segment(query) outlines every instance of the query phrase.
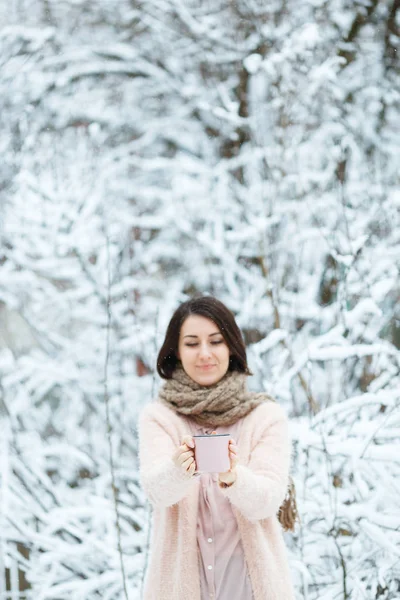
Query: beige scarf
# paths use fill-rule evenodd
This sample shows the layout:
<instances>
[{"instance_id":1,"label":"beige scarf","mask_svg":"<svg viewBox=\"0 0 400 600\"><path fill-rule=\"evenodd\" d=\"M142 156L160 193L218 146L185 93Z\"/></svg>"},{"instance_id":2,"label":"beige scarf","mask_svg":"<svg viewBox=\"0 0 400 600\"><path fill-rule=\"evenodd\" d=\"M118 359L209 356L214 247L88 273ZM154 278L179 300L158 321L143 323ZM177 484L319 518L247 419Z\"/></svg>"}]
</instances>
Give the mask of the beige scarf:
<instances>
[{"instance_id":1,"label":"beige scarf","mask_svg":"<svg viewBox=\"0 0 400 600\"><path fill-rule=\"evenodd\" d=\"M267 394L248 391L246 387L247 375L236 371L228 371L220 381L210 386L203 386L193 381L186 373L180 365L174 371L171 379L167 380L159 392L159 400L180 414L189 415L199 425L214 427L231 425L249 413L253 408L266 401L275 401Z\"/></svg>"},{"instance_id":2,"label":"beige scarf","mask_svg":"<svg viewBox=\"0 0 400 600\"><path fill-rule=\"evenodd\" d=\"M182 415L189 415L197 424L214 428L220 425L230 426L261 403L267 401L274 401L274 399L266 393L248 392L246 385L247 375L234 371L228 371L220 381L210 386L202 386L193 381L186 373L179 363L172 375L172 379L167 380L160 390L158 400ZM284 529L294 531L296 520L299 520L294 483L289 475L289 484L286 496L278 514L279 521Z\"/></svg>"}]
</instances>

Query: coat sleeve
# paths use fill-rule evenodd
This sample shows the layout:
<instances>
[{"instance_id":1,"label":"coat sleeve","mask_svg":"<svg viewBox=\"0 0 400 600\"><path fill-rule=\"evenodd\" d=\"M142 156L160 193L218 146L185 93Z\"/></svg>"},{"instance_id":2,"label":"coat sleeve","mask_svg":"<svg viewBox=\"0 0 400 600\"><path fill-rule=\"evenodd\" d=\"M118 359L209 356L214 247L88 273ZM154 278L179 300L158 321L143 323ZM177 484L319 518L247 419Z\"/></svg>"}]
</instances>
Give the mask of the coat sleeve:
<instances>
[{"instance_id":1,"label":"coat sleeve","mask_svg":"<svg viewBox=\"0 0 400 600\"><path fill-rule=\"evenodd\" d=\"M139 480L143 489L151 504L155 507L167 507L177 503L187 494L192 484L193 476L187 474L174 464L172 457L177 447L172 438L163 425L146 407L139 416L138 423L139 453Z\"/></svg>"},{"instance_id":2,"label":"coat sleeve","mask_svg":"<svg viewBox=\"0 0 400 600\"><path fill-rule=\"evenodd\" d=\"M273 415L258 433L256 442L251 452L249 461L247 465L240 464L240 451L239 455L239 463L236 468L237 474L237 479L229 488L220 488L223 495L227 497L248 520L255 521L267 518L276 515L285 497L287 491L291 449L287 417L280 406L276 404L273 408Z\"/></svg>"}]
</instances>

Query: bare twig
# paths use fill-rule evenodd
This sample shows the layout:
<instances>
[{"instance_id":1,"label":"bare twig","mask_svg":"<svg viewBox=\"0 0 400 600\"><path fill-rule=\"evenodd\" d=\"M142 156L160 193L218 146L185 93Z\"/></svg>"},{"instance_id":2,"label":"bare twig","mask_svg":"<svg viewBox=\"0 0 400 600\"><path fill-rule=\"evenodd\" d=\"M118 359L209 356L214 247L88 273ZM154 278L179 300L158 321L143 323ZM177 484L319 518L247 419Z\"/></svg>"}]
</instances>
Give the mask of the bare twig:
<instances>
[{"instance_id":1,"label":"bare twig","mask_svg":"<svg viewBox=\"0 0 400 600\"><path fill-rule=\"evenodd\" d=\"M346 62L342 65L342 69L346 67L355 60L356 54L355 50L349 50L349 45L354 43L361 29L368 21L372 16L378 4L378 0L371 0L369 7L362 6L356 14L349 31L342 41L343 47L338 50L338 56L344 58Z\"/></svg>"},{"instance_id":2,"label":"bare twig","mask_svg":"<svg viewBox=\"0 0 400 600\"><path fill-rule=\"evenodd\" d=\"M315 414L319 411L319 407L313 396L311 391L307 384L305 379L300 370L297 374L302 388L306 395L312 413ZM271 286L267 285L266 294L270 299L273 307L274 319L274 327L277 329L281 329L281 324L280 313L274 299ZM259 254L258 260L263 276L267 282L269 279L269 271L264 258L263 254ZM280 342L289 353L293 361L291 349L285 340L281 340Z\"/></svg>"},{"instance_id":3,"label":"bare twig","mask_svg":"<svg viewBox=\"0 0 400 600\"><path fill-rule=\"evenodd\" d=\"M121 538L120 515L118 501L118 492L116 484L115 470L111 434L112 430L110 418L109 403L108 380L108 370L110 354L111 313L111 268L110 243L107 231L106 234L107 264L107 301L106 305L107 315L106 342L106 352L104 368L104 396L106 412L107 438L109 450L109 458L112 486L115 513L117 536L117 542L123 585L125 599L129 600L127 589L122 547Z\"/></svg>"}]
</instances>

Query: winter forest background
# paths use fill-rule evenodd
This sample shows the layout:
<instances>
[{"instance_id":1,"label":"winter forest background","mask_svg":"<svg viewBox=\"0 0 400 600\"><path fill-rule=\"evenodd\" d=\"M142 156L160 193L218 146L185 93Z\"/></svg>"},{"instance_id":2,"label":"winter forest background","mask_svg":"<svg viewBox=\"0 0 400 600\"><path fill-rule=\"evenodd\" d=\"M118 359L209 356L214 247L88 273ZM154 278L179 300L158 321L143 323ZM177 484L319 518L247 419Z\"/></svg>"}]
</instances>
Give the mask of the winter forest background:
<instances>
[{"instance_id":1,"label":"winter forest background","mask_svg":"<svg viewBox=\"0 0 400 600\"><path fill-rule=\"evenodd\" d=\"M147 556L151 511L138 482L136 419L140 409L154 397L160 381L155 374L155 360L168 320L179 303L198 291L216 295L232 309L243 331L253 372L249 387L270 392L288 410L293 440L293 471L302 525L286 537L299 600L400 599L400 393L399 259L400 255L400 85L399 68L400 1L394 0L0 0L0 236L0 600L138 600Z\"/></svg>"}]
</instances>

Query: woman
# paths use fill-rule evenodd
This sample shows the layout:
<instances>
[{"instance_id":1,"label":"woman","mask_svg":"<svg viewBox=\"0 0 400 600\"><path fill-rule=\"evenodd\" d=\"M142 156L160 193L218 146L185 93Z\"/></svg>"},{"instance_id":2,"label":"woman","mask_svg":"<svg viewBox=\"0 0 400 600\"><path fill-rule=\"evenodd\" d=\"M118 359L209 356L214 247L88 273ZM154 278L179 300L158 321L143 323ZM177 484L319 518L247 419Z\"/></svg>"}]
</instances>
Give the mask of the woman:
<instances>
[{"instance_id":1,"label":"woman","mask_svg":"<svg viewBox=\"0 0 400 600\"><path fill-rule=\"evenodd\" d=\"M293 600L294 596L282 531L277 515L287 492L290 457L290 445L287 419L281 407L266 394L246 391L246 378L250 375L243 338L232 314L224 304L212 297L202 297L189 300L178 307L171 319L157 362L158 373L166 381L159 393L157 401L146 406L139 417L138 429L139 437L140 482L154 509L149 562L145 580L144 600ZM196 474L193 435L213 433L230 433L229 449L230 467L229 472Z\"/></svg>"}]
</instances>

